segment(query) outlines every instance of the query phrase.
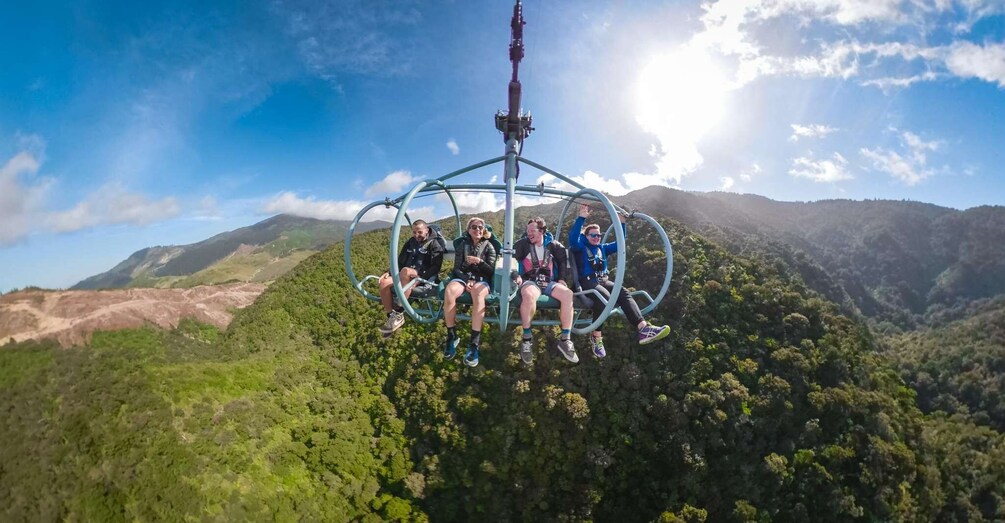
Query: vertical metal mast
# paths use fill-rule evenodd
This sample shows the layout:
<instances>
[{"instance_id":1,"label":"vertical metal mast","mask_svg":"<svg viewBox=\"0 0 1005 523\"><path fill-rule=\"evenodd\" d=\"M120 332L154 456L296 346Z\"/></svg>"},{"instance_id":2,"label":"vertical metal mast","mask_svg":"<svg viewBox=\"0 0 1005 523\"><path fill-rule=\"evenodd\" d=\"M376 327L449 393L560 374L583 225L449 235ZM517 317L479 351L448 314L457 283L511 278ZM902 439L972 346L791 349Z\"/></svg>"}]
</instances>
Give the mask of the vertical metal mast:
<instances>
[{"instance_id":1,"label":"vertical metal mast","mask_svg":"<svg viewBox=\"0 0 1005 523\"><path fill-rule=\"evenodd\" d=\"M519 63L524 56L523 29L524 23L521 0L516 0L511 21L511 41L509 47L509 56L512 63L512 75L508 87L508 112L504 115L501 111L495 115L496 128L504 134L505 148L505 176L506 190L502 277L499 292L499 318L500 330L505 331L508 325L509 313L509 296L512 283L510 276L512 269L514 222L513 198L519 173L517 158L522 148L523 141L532 131L530 115L521 115L521 85L519 81Z\"/></svg>"}]
</instances>

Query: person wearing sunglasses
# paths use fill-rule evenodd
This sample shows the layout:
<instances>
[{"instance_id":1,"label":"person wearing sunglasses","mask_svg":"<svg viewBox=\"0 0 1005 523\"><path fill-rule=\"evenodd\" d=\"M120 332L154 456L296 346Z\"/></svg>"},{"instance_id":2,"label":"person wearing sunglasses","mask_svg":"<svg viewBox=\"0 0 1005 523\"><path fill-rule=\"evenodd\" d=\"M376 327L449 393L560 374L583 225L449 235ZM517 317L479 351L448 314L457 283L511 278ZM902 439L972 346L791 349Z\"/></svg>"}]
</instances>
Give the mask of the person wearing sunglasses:
<instances>
[{"instance_id":1,"label":"person wearing sunglasses","mask_svg":"<svg viewBox=\"0 0 1005 523\"><path fill-rule=\"evenodd\" d=\"M445 251L445 242L439 233L431 229L425 221L417 220L412 223L412 236L404 245L398 257L400 283L405 288L416 277L437 283ZM389 337L404 324L404 308L394 302L393 281L389 270L380 277L378 285L380 298L387 318L379 330L384 337ZM408 298L415 286L404 290L405 297Z\"/></svg>"},{"instance_id":2,"label":"person wearing sunglasses","mask_svg":"<svg viewBox=\"0 0 1005 523\"><path fill-rule=\"evenodd\" d=\"M573 317L573 292L566 283L570 278L571 269L565 247L559 242L554 240L543 219L537 216L527 222L526 235L514 244L514 258L518 264L518 274L514 274L514 282L520 289L521 301L520 310L523 332L520 355L523 362L529 365L533 360L531 325L532 319L536 311L537 300L542 294L553 298L559 302L560 308L559 314L561 333L557 348L569 362L578 363L579 359L570 336Z\"/></svg>"},{"instance_id":3,"label":"person wearing sunglasses","mask_svg":"<svg viewBox=\"0 0 1005 523\"><path fill-rule=\"evenodd\" d=\"M497 256L497 252L485 223L482 218L472 217L467 223L467 234L463 236L460 242L455 241L455 258L450 280L445 288L443 310L445 323L447 328L447 338L443 354L445 359L452 359L460 342L456 332L456 300L466 292L471 296L471 340L463 362L467 365L473 367L478 365L481 329L484 321L486 298L489 294Z\"/></svg>"},{"instance_id":4,"label":"person wearing sunglasses","mask_svg":"<svg viewBox=\"0 0 1005 523\"><path fill-rule=\"evenodd\" d=\"M618 251L617 241L601 243L602 237L599 224L594 223L586 226L584 233L583 226L590 213L590 206L580 203L578 216L569 232L570 251L577 264L580 285L584 291L594 289L606 299L610 299L615 284L608 279L607 256ZM639 335L639 343L645 345L664 338L670 334L670 327L650 325L644 319L636 302L623 286L617 298L617 303L621 308L630 324L636 325ZM591 336L591 344L594 355L599 359L606 356L601 330L598 328ZM602 314L605 307L601 300L593 299L592 308L595 318ZM619 214L622 230L626 234L625 216Z\"/></svg>"}]
</instances>

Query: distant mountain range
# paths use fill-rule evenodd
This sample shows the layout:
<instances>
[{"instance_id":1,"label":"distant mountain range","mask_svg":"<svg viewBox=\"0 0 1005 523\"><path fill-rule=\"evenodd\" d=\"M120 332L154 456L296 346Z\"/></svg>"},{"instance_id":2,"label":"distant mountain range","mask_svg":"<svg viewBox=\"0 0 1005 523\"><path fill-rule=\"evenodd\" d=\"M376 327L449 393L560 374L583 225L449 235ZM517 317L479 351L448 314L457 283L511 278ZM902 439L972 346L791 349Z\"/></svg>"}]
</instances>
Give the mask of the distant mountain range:
<instances>
[{"instance_id":1,"label":"distant mountain range","mask_svg":"<svg viewBox=\"0 0 1005 523\"><path fill-rule=\"evenodd\" d=\"M150 247L138 251L108 271L85 279L73 286L72 290L136 287L155 287L174 288L231 282L268 282L282 275L308 256L343 238L351 221L322 220L284 215L277 215L253 225L222 233L200 242L188 245ZM361 232L390 226L388 222L376 221L358 224L357 230Z\"/></svg>"},{"instance_id":2,"label":"distant mountain range","mask_svg":"<svg viewBox=\"0 0 1005 523\"><path fill-rule=\"evenodd\" d=\"M877 321L908 329L927 322L931 317L956 314L971 302L1005 293L1005 206L982 206L963 211L919 202L879 200L829 200L813 202L779 202L761 196L719 192L695 193L659 187L651 187L612 199L627 209L641 211L658 219L669 218L715 242L734 254L771 260L799 274L807 285L852 313L860 313ZM565 203L517 208L516 217L518 224L538 214L553 224ZM483 214L494 224L503 222L502 212ZM629 227L629 249L633 245Z\"/></svg>"},{"instance_id":3,"label":"distant mountain range","mask_svg":"<svg viewBox=\"0 0 1005 523\"><path fill-rule=\"evenodd\" d=\"M972 301L1005 293L1005 206L983 206L962 211L919 202L871 200L867 201L833 200L813 202L778 202L760 196L725 193L690 193L654 187L627 195L618 201L627 207L677 220L735 252L795 258L797 269L809 285L839 304L843 302L834 292L845 292L864 315L908 327L951 309L964 307ZM823 271L814 271L811 265L818 265Z\"/></svg>"},{"instance_id":4,"label":"distant mountain range","mask_svg":"<svg viewBox=\"0 0 1005 523\"><path fill-rule=\"evenodd\" d=\"M874 200L866 201L832 200L813 202L778 202L760 196L729 193L693 193L652 186L615 199L621 206L677 221L737 254L770 258L797 272L808 286L852 312L908 329L973 301L1005 293L1005 207L983 206L962 211L919 202ZM137 287L181 287L237 281L270 282L316 251L342 239L349 223L279 215L254 225L218 235L201 242L184 246L152 247L137 252L107 272L82 280L73 289ZM564 203L518 208L517 221L539 214L554 222ZM387 222L360 223L359 232L390 226ZM482 213L493 223L502 224L502 212ZM453 220L443 220L445 234L454 234Z\"/></svg>"}]
</instances>

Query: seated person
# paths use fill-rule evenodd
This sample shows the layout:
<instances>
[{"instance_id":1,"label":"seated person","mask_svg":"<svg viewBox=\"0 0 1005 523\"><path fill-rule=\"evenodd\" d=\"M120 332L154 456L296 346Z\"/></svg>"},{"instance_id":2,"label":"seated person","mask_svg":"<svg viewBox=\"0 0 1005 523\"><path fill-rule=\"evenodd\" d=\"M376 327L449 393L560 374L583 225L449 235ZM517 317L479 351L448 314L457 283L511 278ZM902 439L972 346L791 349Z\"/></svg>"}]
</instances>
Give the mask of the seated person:
<instances>
[{"instance_id":1,"label":"seated person","mask_svg":"<svg viewBox=\"0 0 1005 523\"><path fill-rule=\"evenodd\" d=\"M610 300L610 292L614 287L614 283L609 280L608 275L607 256L618 251L617 242L601 243L602 236L599 225L595 223L586 226L585 234L581 234L584 224L590 213L590 207L582 203L579 208L579 214L570 230L569 237L571 255L575 258L579 274L579 282L583 290L596 289L605 299ZM649 325L643 318L636 302L623 286L617 298L617 303L625 314L628 321L639 330L639 344L648 344L666 337L670 332L670 327ZM596 357L602 358L606 355L601 330L597 329L591 336L591 346ZM601 301L594 299L592 307L595 318L602 314L605 306ZM623 232L627 232L624 216L619 215Z\"/></svg>"},{"instance_id":2,"label":"seated person","mask_svg":"<svg viewBox=\"0 0 1005 523\"><path fill-rule=\"evenodd\" d=\"M546 223L541 217L530 219L526 228L526 236L515 243L514 248L515 252L514 257L518 264L519 275L514 278L514 282L519 286L521 298L520 313L523 329L523 335L521 347L521 360L528 365L533 362L531 323L536 310L537 300L542 294L552 297L560 303L560 321L561 333L557 348L569 362L577 363L579 359L570 337L570 333L573 319L573 292L566 283L569 278L569 261L564 247L547 232Z\"/></svg>"},{"instance_id":3,"label":"seated person","mask_svg":"<svg viewBox=\"0 0 1005 523\"><path fill-rule=\"evenodd\" d=\"M462 294L467 293L471 296L471 340L463 362L467 365L473 367L478 365L481 328L484 320L486 301L494 274L496 258L498 254L490 238L492 233L487 230L483 219L474 217L467 222L467 233L456 248L454 265L450 280L445 289L443 309L445 323L448 333L443 355L448 360L453 358L460 341L455 331L456 301Z\"/></svg>"},{"instance_id":4,"label":"seated person","mask_svg":"<svg viewBox=\"0 0 1005 523\"><path fill-rule=\"evenodd\" d=\"M412 237L406 242L398 256L400 283L404 289L416 277L432 281L437 280L442 265L445 247L437 232L431 230L424 220L416 220L412 225ZM379 280L379 295L388 320L378 329L386 337L390 336L404 324L404 308L394 303L393 280L389 271L383 274ZM406 298L411 294L414 286L403 291Z\"/></svg>"}]
</instances>

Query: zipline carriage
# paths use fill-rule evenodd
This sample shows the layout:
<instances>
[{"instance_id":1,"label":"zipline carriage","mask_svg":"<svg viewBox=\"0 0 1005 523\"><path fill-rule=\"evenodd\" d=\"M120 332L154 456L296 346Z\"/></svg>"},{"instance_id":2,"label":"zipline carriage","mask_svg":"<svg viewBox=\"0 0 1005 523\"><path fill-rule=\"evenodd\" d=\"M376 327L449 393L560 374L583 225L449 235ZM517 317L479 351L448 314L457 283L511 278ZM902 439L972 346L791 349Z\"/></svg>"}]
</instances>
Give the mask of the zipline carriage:
<instances>
[{"instance_id":1,"label":"zipline carriage","mask_svg":"<svg viewBox=\"0 0 1005 523\"><path fill-rule=\"evenodd\" d=\"M461 192L505 193L504 230L491 293L487 299L485 321L497 324L502 331L511 323L519 324L519 290L510 277L514 269L514 198L516 194L558 198L566 201L556 226L554 237L561 242L561 227L571 205L577 201L602 205L612 220L604 238L604 243L613 234L619 247L611 300L607 300L595 290L575 292L576 302L572 332L585 335L599 327L613 312L622 313L615 302L624 284L627 246L623 230L619 225L618 214L640 219L654 228L661 240L666 259L666 271L662 286L655 298L643 289L631 293L634 297L646 299L642 314L648 314L662 301L669 287L673 265L672 246L664 229L650 216L637 212L630 213L614 204L601 192L587 187L551 169L521 156L523 141L532 131L530 115L520 112L521 87L518 77L518 65L523 56L522 30L524 25L521 2L517 0L514 9L510 50L513 72L509 87L509 111L496 113L496 128L504 134L505 155L465 167L440 177L419 182L408 192L396 198L372 202L358 212L347 231L344 246L344 262L350 280L357 291L368 299L380 302L380 297L364 288L366 283L380 279L378 275L368 275L360 281L354 273L351 255L352 238L357 226L368 211L376 207L398 208L391 229L389 247L390 267L398 267L398 250L401 226L413 222L406 211L414 199L445 193L451 204L459 233L464 234L458 209L453 194ZM418 285L408 300L397 272L391 271L394 293L398 302L413 320L427 325L438 321L442 314L443 285L417 278L408 283L410 287ZM498 163L504 163L504 184L447 184L452 179ZM551 175L578 190L568 191L537 185L518 185L521 164ZM590 320L581 314L589 308L590 300L600 300L605 306L601 315ZM538 300L538 309L558 309L558 301L543 295ZM532 325L558 325L558 320L534 319ZM470 319L469 315L457 314L458 319Z\"/></svg>"}]
</instances>

